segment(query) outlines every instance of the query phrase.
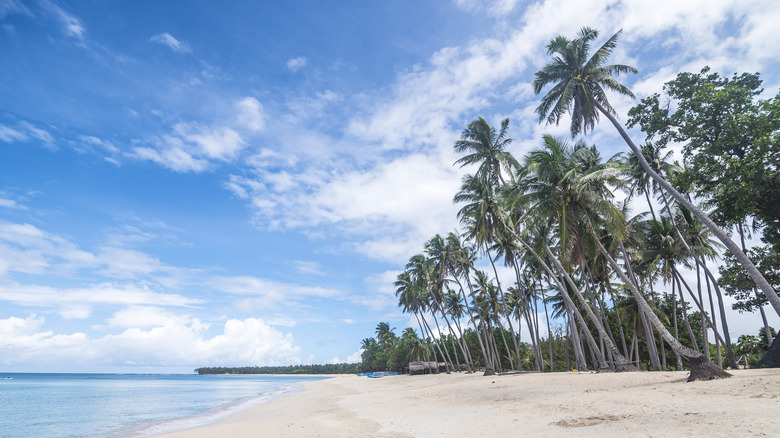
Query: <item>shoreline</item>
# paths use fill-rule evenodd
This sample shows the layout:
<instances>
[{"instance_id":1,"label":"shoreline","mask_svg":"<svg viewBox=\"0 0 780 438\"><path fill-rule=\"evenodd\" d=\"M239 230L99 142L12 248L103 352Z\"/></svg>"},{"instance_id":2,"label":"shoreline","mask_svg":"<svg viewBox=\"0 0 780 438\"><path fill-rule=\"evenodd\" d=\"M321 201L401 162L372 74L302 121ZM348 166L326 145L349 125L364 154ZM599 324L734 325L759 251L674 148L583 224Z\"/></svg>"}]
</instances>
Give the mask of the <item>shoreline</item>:
<instances>
[{"instance_id":1,"label":"shoreline","mask_svg":"<svg viewBox=\"0 0 780 438\"><path fill-rule=\"evenodd\" d=\"M260 406L273 400L303 391L303 389L299 383L295 383L258 396L248 398L202 413L184 417L179 417L140 424L134 428L119 432L116 436L124 438L138 438L151 437L169 433L184 431L206 426L229 418L237 413Z\"/></svg>"},{"instance_id":2,"label":"shoreline","mask_svg":"<svg viewBox=\"0 0 780 438\"><path fill-rule=\"evenodd\" d=\"M731 370L733 377L721 380L686 383L688 372L641 372L612 374L582 373L528 373L485 377L480 374L465 374L409 376L404 375L370 379L353 375L340 375L324 380L298 383L305 390L276 398L235 413L229 417L203 426L153 436L167 438L244 437L276 436L281 437L331 437L364 436L384 437L495 436L515 433L519 430L530 436L558 436L563 434L590 437L618 434L625 436L774 436L777 428L773 413L780 407L780 369Z\"/></svg>"}]
</instances>

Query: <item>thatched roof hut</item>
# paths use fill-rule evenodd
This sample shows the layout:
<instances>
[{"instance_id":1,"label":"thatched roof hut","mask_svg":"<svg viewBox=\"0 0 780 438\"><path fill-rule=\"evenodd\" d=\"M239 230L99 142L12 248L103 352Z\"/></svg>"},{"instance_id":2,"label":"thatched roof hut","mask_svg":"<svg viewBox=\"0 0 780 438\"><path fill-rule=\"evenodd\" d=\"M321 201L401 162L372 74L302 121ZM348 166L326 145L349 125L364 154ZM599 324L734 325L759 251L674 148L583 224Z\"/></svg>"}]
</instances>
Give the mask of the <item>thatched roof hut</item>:
<instances>
[{"instance_id":1,"label":"thatched roof hut","mask_svg":"<svg viewBox=\"0 0 780 438\"><path fill-rule=\"evenodd\" d=\"M408 374L412 375L419 374L425 374L438 373L439 368L437 362L413 361L415 362L410 362L407 368Z\"/></svg>"},{"instance_id":2,"label":"thatched roof hut","mask_svg":"<svg viewBox=\"0 0 780 438\"><path fill-rule=\"evenodd\" d=\"M418 374L430 374L442 372L446 372L448 369L448 364L445 362L437 362L429 361L431 362L421 361L413 361L415 362L410 362L407 368L407 374L413 375Z\"/></svg>"}]
</instances>

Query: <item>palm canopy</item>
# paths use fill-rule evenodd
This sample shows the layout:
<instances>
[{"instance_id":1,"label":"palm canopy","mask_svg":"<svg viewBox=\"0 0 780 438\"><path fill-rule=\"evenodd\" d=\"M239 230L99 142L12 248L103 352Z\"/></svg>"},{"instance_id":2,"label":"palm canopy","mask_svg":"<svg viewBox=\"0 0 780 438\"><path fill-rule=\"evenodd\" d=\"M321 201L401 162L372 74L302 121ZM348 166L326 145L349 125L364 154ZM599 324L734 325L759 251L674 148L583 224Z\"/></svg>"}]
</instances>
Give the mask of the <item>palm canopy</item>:
<instances>
[{"instance_id":1,"label":"palm canopy","mask_svg":"<svg viewBox=\"0 0 780 438\"><path fill-rule=\"evenodd\" d=\"M509 122L508 118L502 121L500 131L492 127L481 116L466 127L462 133L461 139L455 143L454 148L457 153L467 153L454 163L463 166L476 164L480 166L475 175L479 180L489 180L497 176L503 183L502 168L510 175L512 170L519 167L515 158L504 149L513 141L506 136Z\"/></svg>"},{"instance_id":2,"label":"palm canopy","mask_svg":"<svg viewBox=\"0 0 780 438\"><path fill-rule=\"evenodd\" d=\"M588 147L582 141L572 146L565 140L545 135L543 147L531 151L526 158L526 167L530 170L522 182L524 192L517 193L524 199L520 203L529 204L528 213L534 216L537 224L546 220L557 221L560 230L559 237L564 259L569 259L579 265L584 265L583 238L588 235L590 227L599 224L607 227L613 235L623 236L625 217L609 200L613 197L608 185L617 185L621 183L617 177L619 169L616 161L610 160L602 162L596 149Z\"/></svg>"},{"instance_id":3,"label":"palm canopy","mask_svg":"<svg viewBox=\"0 0 780 438\"><path fill-rule=\"evenodd\" d=\"M547 46L548 55L553 55L553 60L536 73L533 83L534 92L539 95L545 86L553 84L549 92L543 96L541 103L536 109L540 122L546 120L548 124L553 123L558 124L564 113L571 113L571 125L570 129L572 136L592 130L598 120L599 115L596 103L612 114L616 114L605 95L605 88L633 98L634 94L628 88L617 81L613 75L638 71L633 67L620 64L602 65L615 49L620 30L608 39L592 56L588 57L591 43L599 34L597 30L585 27L580 30L575 39L571 40L563 36L556 36Z\"/></svg>"}]
</instances>

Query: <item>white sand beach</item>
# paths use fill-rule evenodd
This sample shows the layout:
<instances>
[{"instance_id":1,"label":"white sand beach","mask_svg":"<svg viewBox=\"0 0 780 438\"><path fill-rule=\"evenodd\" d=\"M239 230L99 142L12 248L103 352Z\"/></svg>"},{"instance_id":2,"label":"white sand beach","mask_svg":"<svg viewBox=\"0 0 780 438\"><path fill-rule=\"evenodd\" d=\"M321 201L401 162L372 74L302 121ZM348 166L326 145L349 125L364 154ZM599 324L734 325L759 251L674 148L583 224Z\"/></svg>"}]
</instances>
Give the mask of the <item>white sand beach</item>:
<instances>
[{"instance_id":1,"label":"white sand beach","mask_svg":"<svg viewBox=\"0 0 780 438\"><path fill-rule=\"evenodd\" d=\"M304 391L280 398L238 413L224 420L202 427L161 435L170 438L235 437L437 437L452 436L487 437L517 435L540 437L565 436L601 437L606 436L665 437L778 436L780 425L777 414L780 409L780 369L734 370L730 379L686 383L687 372L645 372L614 374L579 373L532 373L486 377L479 374L464 374L386 377L378 379L354 376L336 376L332 379L303 383Z\"/></svg>"}]
</instances>

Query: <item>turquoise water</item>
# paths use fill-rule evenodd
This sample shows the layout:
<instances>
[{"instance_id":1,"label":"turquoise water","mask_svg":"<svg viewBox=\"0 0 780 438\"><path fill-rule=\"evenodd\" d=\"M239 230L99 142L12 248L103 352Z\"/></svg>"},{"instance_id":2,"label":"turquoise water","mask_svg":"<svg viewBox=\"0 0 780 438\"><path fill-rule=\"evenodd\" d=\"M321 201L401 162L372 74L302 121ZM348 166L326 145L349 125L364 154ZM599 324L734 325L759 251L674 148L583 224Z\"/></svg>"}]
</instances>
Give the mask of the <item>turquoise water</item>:
<instances>
[{"instance_id":1,"label":"turquoise water","mask_svg":"<svg viewBox=\"0 0 780 438\"><path fill-rule=\"evenodd\" d=\"M16 438L31 437L136 437L203 425L226 417L234 412L263 402L269 399L295 391L299 382L323 379L319 377L241 375L137 375L115 374L46 374L0 373L0 437Z\"/></svg>"}]
</instances>

